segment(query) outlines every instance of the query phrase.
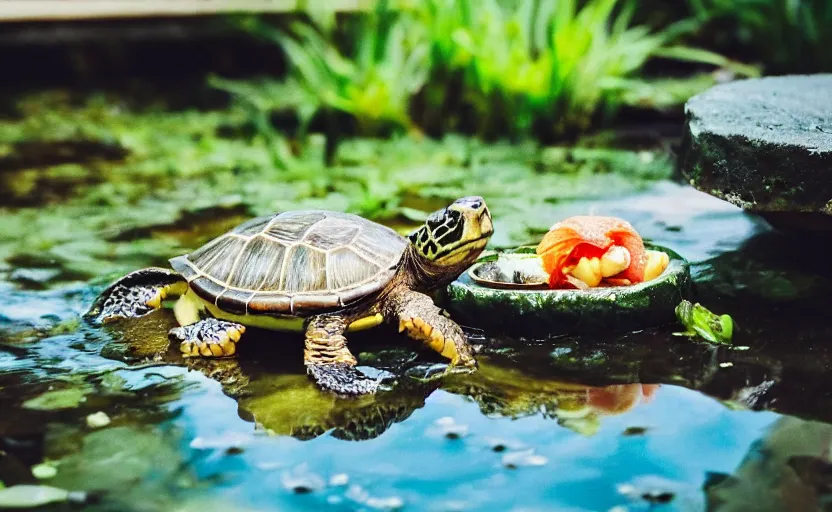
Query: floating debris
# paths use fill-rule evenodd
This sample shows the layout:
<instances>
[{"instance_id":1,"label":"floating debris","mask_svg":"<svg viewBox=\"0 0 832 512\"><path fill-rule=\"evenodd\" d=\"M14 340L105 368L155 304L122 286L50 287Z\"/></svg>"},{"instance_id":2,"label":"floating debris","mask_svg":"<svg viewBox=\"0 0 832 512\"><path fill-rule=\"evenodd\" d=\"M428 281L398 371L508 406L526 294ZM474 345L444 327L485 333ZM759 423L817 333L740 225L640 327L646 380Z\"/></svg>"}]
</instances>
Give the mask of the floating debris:
<instances>
[{"instance_id":1,"label":"floating debris","mask_svg":"<svg viewBox=\"0 0 832 512\"><path fill-rule=\"evenodd\" d=\"M291 471L285 471L281 476L282 485L286 489L292 491L297 494L306 494L321 490L325 485L325 481L321 476L310 471L307 464L304 463L298 466Z\"/></svg>"},{"instance_id":2,"label":"floating debris","mask_svg":"<svg viewBox=\"0 0 832 512\"><path fill-rule=\"evenodd\" d=\"M403 499L397 496L381 498L371 496L368 491L357 485L351 485L345 495L349 499L355 502L362 504L367 507L379 510L397 510L403 508L405 504Z\"/></svg>"},{"instance_id":3,"label":"floating debris","mask_svg":"<svg viewBox=\"0 0 832 512\"><path fill-rule=\"evenodd\" d=\"M108 426L111 422L111 420L107 414L100 410L99 412L91 414L86 417L86 423L89 428L102 428Z\"/></svg>"},{"instance_id":4,"label":"floating debris","mask_svg":"<svg viewBox=\"0 0 832 512\"><path fill-rule=\"evenodd\" d=\"M56 503L73 502L82 503L86 501L86 494L82 492L70 492L66 490L49 486L29 485L17 485L0 490L0 509L15 509L34 508L49 504Z\"/></svg>"},{"instance_id":5,"label":"floating debris","mask_svg":"<svg viewBox=\"0 0 832 512\"><path fill-rule=\"evenodd\" d=\"M637 496L638 492L635 486L631 484L618 484L616 487L616 491L620 494L627 497L632 498Z\"/></svg>"},{"instance_id":6,"label":"floating debris","mask_svg":"<svg viewBox=\"0 0 832 512\"><path fill-rule=\"evenodd\" d=\"M675 494L671 492L667 491L652 491L643 493L641 497L646 501L655 504L665 504L671 502L675 498Z\"/></svg>"},{"instance_id":7,"label":"floating debris","mask_svg":"<svg viewBox=\"0 0 832 512\"><path fill-rule=\"evenodd\" d=\"M341 486L346 486L349 482L349 476L343 472L338 474L334 475L330 478L329 485L334 487Z\"/></svg>"},{"instance_id":8,"label":"floating debris","mask_svg":"<svg viewBox=\"0 0 832 512\"><path fill-rule=\"evenodd\" d=\"M490 447L491 450L497 453L501 453L510 450L516 451L524 449L526 447L523 443L516 441L497 438L487 438L486 441Z\"/></svg>"},{"instance_id":9,"label":"floating debris","mask_svg":"<svg viewBox=\"0 0 832 512\"><path fill-rule=\"evenodd\" d=\"M712 343L724 345L731 345L734 324L732 319L728 314L716 315L698 303L694 304L686 300L682 300L675 310L676 315L680 322L686 327L686 331L673 334L693 337L698 336Z\"/></svg>"},{"instance_id":10,"label":"floating debris","mask_svg":"<svg viewBox=\"0 0 832 512\"><path fill-rule=\"evenodd\" d=\"M524 451L507 453L502 459L502 464L507 468L512 469L516 469L520 467L533 466L542 466L547 464L548 460L546 457L535 454L533 449L529 449Z\"/></svg>"},{"instance_id":11,"label":"floating debris","mask_svg":"<svg viewBox=\"0 0 832 512\"><path fill-rule=\"evenodd\" d=\"M624 430L622 435L627 436L641 436L645 434L649 430L645 427L629 427Z\"/></svg>"},{"instance_id":12,"label":"floating debris","mask_svg":"<svg viewBox=\"0 0 832 512\"><path fill-rule=\"evenodd\" d=\"M722 368L727 368L732 367L734 366L732 362L723 362L718 365Z\"/></svg>"},{"instance_id":13,"label":"floating debris","mask_svg":"<svg viewBox=\"0 0 832 512\"><path fill-rule=\"evenodd\" d=\"M381 498L370 497L364 504L368 507L381 510L397 510L404 507L404 500L397 496L391 496L393 497Z\"/></svg>"},{"instance_id":14,"label":"floating debris","mask_svg":"<svg viewBox=\"0 0 832 512\"><path fill-rule=\"evenodd\" d=\"M659 477L647 476L645 477L639 477L635 483L628 483L618 484L616 487L617 492L632 501L645 501L653 505L671 503L676 497L676 492L670 489L676 488L680 492L679 484Z\"/></svg>"},{"instance_id":15,"label":"floating debris","mask_svg":"<svg viewBox=\"0 0 832 512\"><path fill-rule=\"evenodd\" d=\"M57 470L52 464L46 463L42 463L36 465L31 468L32 475L39 480L43 480L52 478L57 475Z\"/></svg>"},{"instance_id":16,"label":"floating debris","mask_svg":"<svg viewBox=\"0 0 832 512\"><path fill-rule=\"evenodd\" d=\"M467 436L469 432L469 426L457 423L452 417L443 417L436 420L434 423L433 431L438 432L446 438L454 440Z\"/></svg>"},{"instance_id":17,"label":"floating debris","mask_svg":"<svg viewBox=\"0 0 832 512\"><path fill-rule=\"evenodd\" d=\"M54 410L74 408L78 407L80 404L86 400L84 390L76 388L65 389L49 391L38 396L23 402L22 407L27 409L40 410Z\"/></svg>"},{"instance_id":18,"label":"floating debris","mask_svg":"<svg viewBox=\"0 0 832 512\"><path fill-rule=\"evenodd\" d=\"M241 449L251 441L251 436L246 434L231 432L217 437L209 438L198 437L192 440L190 447L194 449Z\"/></svg>"}]
</instances>

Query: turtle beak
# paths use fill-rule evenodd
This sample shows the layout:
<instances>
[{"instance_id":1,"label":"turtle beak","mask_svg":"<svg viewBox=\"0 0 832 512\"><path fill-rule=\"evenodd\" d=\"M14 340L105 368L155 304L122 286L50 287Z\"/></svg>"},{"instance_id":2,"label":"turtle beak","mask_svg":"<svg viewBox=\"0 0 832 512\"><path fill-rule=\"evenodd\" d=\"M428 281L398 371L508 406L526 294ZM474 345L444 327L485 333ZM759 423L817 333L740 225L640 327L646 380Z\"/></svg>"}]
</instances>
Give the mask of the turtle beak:
<instances>
[{"instance_id":1,"label":"turtle beak","mask_svg":"<svg viewBox=\"0 0 832 512\"><path fill-rule=\"evenodd\" d=\"M491 216L484 199L480 196L470 196L456 200L455 204L463 207L466 211L466 216L473 221L472 226L479 230L479 236L471 237L481 239L490 237L493 233L493 225Z\"/></svg>"}]
</instances>

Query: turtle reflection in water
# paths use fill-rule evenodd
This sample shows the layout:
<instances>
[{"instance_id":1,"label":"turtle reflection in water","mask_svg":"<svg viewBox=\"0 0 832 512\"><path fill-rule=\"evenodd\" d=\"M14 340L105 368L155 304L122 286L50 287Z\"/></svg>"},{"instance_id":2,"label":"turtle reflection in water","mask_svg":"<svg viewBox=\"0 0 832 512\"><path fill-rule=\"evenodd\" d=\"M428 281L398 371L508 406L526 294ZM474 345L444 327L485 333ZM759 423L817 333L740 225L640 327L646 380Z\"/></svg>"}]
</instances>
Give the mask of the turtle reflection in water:
<instances>
[{"instance_id":1,"label":"turtle reflection in water","mask_svg":"<svg viewBox=\"0 0 832 512\"><path fill-rule=\"evenodd\" d=\"M257 423L258 427L277 435L288 435L300 440L310 440L326 434L338 439L348 441L360 441L373 439L380 436L394 424L404 421L415 411L423 407L428 396L439 387L440 381L422 382L403 382L395 392L361 396L351 400L340 400L330 394L319 393L302 375L270 372L253 377L244 394L238 398L240 417Z\"/></svg>"},{"instance_id":2,"label":"turtle reflection in water","mask_svg":"<svg viewBox=\"0 0 832 512\"><path fill-rule=\"evenodd\" d=\"M461 327L443 314L426 293L456 279L481 253L493 231L491 216L482 197L465 197L430 215L425 224L406 239L389 228L350 214L314 210L284 212L250 220L191 253L169 260L175 272L157 267L132 272L109 286L94 303L86 316L100 323L143 316L161 307L163 300L177 298L173 311L180 326L169 331L170 338L180 342L180 351L186 356L220 357L233 355L247 325L276 330L304 330L306 335L304 358L308 374L323 388L340 394L355 395L375 392L379 383L356 370L356 359L347 348L344 333L388 322L398 323L399 329L450 359L450 369L474 370L477 365Z\"/></svg>"}]
</instances>

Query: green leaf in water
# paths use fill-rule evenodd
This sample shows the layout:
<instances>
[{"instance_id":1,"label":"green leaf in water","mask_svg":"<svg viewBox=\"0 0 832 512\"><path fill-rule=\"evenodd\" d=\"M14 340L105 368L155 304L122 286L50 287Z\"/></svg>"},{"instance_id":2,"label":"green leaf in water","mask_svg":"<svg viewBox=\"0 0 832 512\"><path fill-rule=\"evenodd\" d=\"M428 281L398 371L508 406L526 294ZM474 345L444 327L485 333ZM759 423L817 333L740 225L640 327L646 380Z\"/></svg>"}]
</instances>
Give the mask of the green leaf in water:
<instances>
[{"instance_id":1,"label":"green leaf in water","mask_svg":"<svg viewBox=\"0 0 832 512\"><path fill-rule=\"evenodd\" d=\"M57 468L53 464L49 463L42 463L36 465L31 468L32 475L36 478L40 480L49 479L55 477L57 474Z\"/></svg>"},{"instance_id":2,"label":"green leaf in water","mask_svg":"<svg viewBox=\"0 0 832 512\"><path fill-rule=\"evenodd\" d=\"M675 309L676 315L679 320L687 329L685 332L674 334L689 336L699 336L712 343L726 345L730 345L733 332L733 320L728 314L716 315L698 303L694 304L684 299Z\"/></svg>"},{"instance_id":3,"label":"green leaf in water","mask_svg":"<svg viewBox=\"0 0 832 512\"><path fill-rule=\"evenodd\" d=\"M70 493L66 490L48 486L26 485L17 485L4 489L0 489L0 509L16 509L40 507L46 504L64 502L68 501L70 497Z\"/></svg>"},{"instance_id":4,"label":"green leaf in water","mask_svg":"<svg viewBox=\"0 0 832 512\"><path fill-rule=\"evenodd\" d=\"M49 391L41 395L26 401L22 404L22 408L38 410L52 410L73 408L78 407L79 404L85 400L85 395L84 390L76 388L71 388L52 391Z\"/></svg>"}]
</instances>

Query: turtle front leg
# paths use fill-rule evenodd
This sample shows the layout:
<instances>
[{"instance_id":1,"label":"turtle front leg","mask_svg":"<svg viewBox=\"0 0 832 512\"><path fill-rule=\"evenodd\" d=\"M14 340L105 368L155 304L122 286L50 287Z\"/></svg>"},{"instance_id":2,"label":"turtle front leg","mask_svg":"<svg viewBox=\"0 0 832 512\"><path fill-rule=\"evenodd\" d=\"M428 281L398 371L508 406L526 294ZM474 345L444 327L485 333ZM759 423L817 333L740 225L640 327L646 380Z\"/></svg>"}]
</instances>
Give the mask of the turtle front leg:
<instances>
[{"instance_id":1,"label":"turtle front leg","mask_svg":"<svg viewBox=\"0 0 832 512\"><path fill-rule=\"evenodd\" d=\"M106 323L125 318L137 318L145 315L161 307L162 302L166 299L182 295L187 289L187 281L177 273L161 268L147 268L130 273L115 282L102 292L84 316L99 324Z\"/></svg>"},{"instance_id":2,"label":"turtle front leg","mask_svg":"<svg viewBox=\"0 0 832 512\"><path fill-rule=\"evenodd\" d=\"M393 316L398 318L399 326L399 332L407 331L408 336L418 341L422 341L427 346L450 360L452 368L472 371L477 368L477 363L473 355L473 350L460 326L442 313L429 296L415 291L406 291L391 298Z\"/></svg>"},{"instance_id":3,"label":"turtle front leg","mask_svg":"<svg viewBox=\"0 0 832 512\"><path fill-rule=\"evenodd\" d=\"M344 334L349 323L344 318L337 316L322 315L311 318L307 325L304 355L304 362L308 373L322 389L328 390L343 395L359 395L376 393L379 384L377 381L368 377L355 368L357 361L347 347Z\"/></svg>"},{"instance_id":4,"label":"turtle front leg","mask_svg":"<svg viewBox=\"0 0 832 512\"><path fill-rule=\"evenodd\" d=\"M211 318L206 318L195 323L169 330L169 339L180 342L180 350L184 357L202 356L207 357L227 357L236 353L236 344L245 330L245 326L232 322Z\"/></svg>"}]
</instances>

